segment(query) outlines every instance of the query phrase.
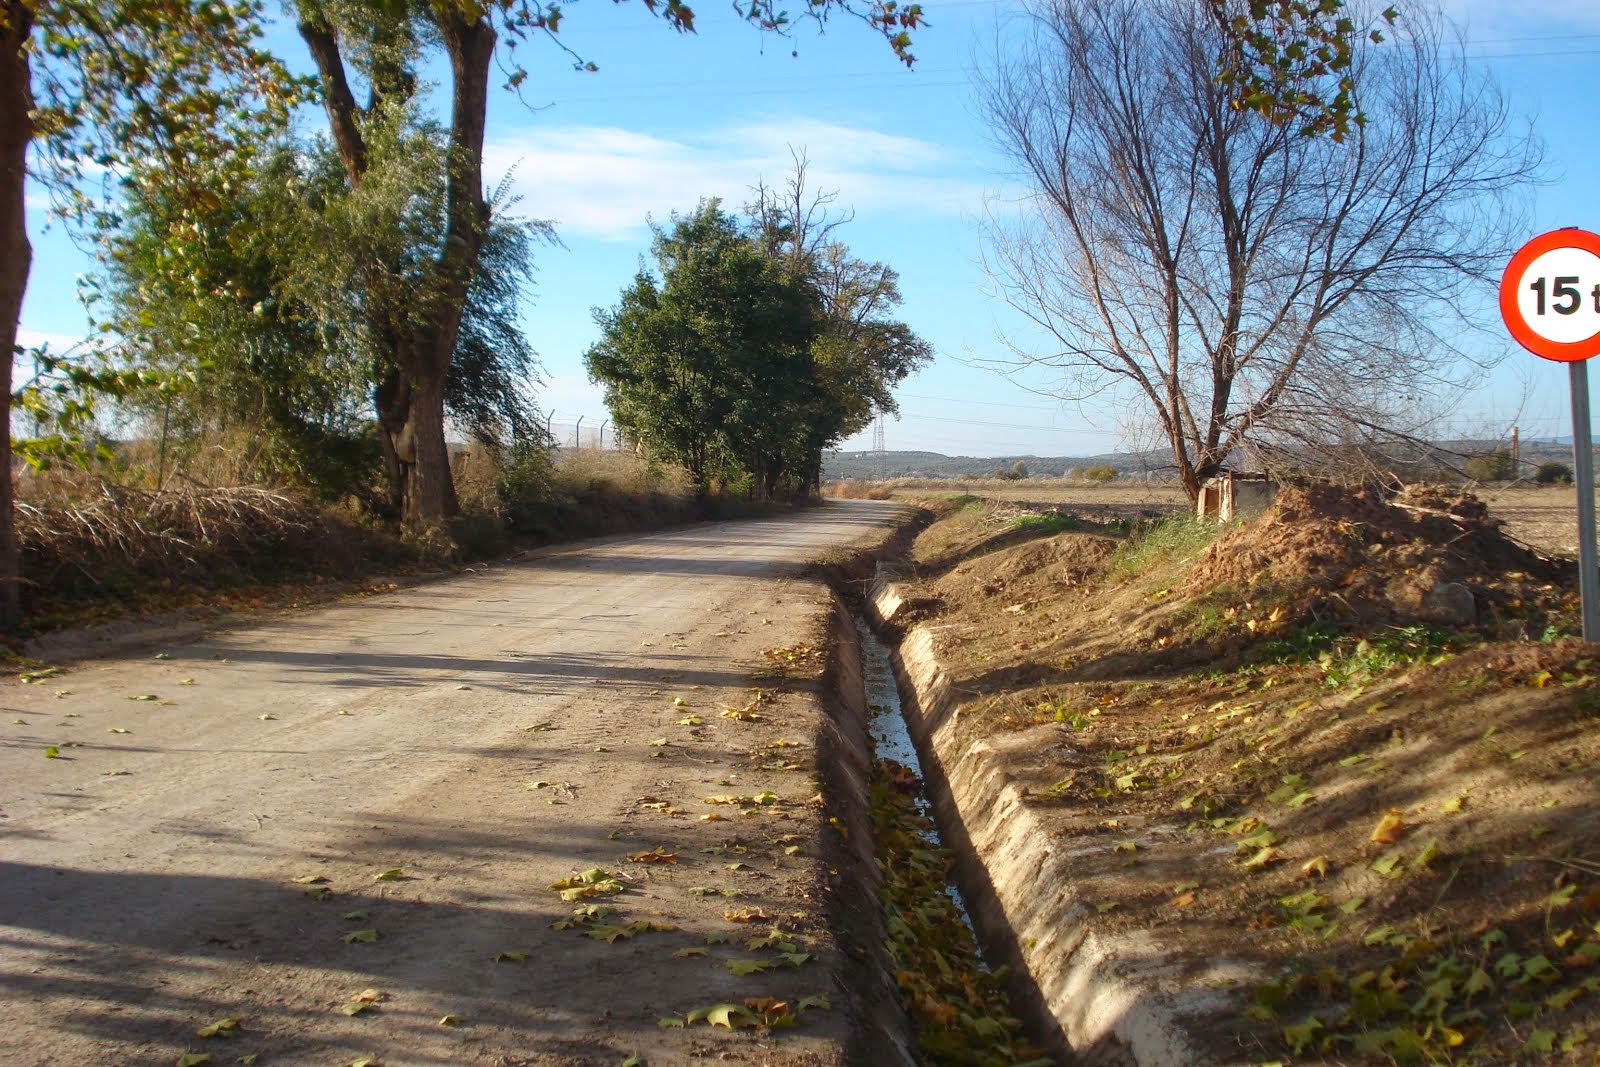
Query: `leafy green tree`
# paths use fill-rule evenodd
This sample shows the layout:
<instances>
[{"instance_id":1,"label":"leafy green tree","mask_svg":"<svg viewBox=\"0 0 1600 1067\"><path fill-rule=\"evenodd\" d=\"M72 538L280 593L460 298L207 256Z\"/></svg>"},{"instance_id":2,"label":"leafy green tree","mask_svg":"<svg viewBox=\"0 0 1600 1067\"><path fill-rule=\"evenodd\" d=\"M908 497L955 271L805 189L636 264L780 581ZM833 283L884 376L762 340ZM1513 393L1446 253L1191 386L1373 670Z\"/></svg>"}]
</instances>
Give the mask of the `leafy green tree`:
<instances>
[{"instance_id":1,"label":"leafy green tree","mask_svg":"<svg viewBox=\"0 0 1600 1067\"><path fill-rule=\"evenodd\" d=\"M199 212L162 199L135 197L123 226L108 240L111 266L106 293L125 356L138 366L171 373L195 367L193 386L175 395L150 398L164 425L193 445L204 431L245 424L259 433L261 471L305 484L331 497L368 496L381 460L368 411L388 372L381 343L374 343L360 300L374 292L374 278L398 299L408 290L407 265L426 252L444 181L443 158L426 127L414 127L399 142L378 141L398 157L382 164L387 184L371 183L358 196L347 192L326 143L281 144L226 198ZM549 227L508 217L502 185L472 284L446 386L446 406L454 420L481 441L497 447L530 441L539 433L529 390L536 364L516 318L532 271L532 245ZM194 227L194 238L175 248L167 238L175 224Z\"/></svg>"},{"instance_id":2,"label":"leafy green tree","mask_svg":"<svg viewBox=\"0 0 1600 1067\"><path fill-rule=\"evenodd\" d=\"M555 36L565 15L559 3L511 3L494 0L296 0L298 27L317 68L333 141L352 192L374 181L372 130L384 112L411 104L418 94L418 70L430 49L441 50L450 70L442 94L449 100L443 221L430 255L416 261L411 287L402 300L387 299L375 277L362 296L373 336L384 339L389 372L378 393L380 435L393 482L391 493L398 510L408 519L437 519L458 510L443 433L446 382L472 277L479 267L488 216L483 195L483 149L491 62L499 49L514 88L529 76L509 50L531 36ZM901 5L895 0L817 0L806 6L804 17L820 23L836 12L857 16L882 35L901 60L912 63L910 33L923 22L920 4ZM787 32L791 20L769 0L754 0L738 8L745 20L765 31ZM679 0L646 0L646 8L680 33L693 31L694 12ZM359 84L366 86L367 103L357 101Z\"/></svg>"},{"instance_id":3,"label":"leafy green tree","mask_svg":"<svg viewBox=\"0 0 1600 1067\"><path fill-rule=\"evenodd\" d=\"M762 491L771 491L789 470L794 431L821 402L810 349L818 320L811 288L785 274L743 231L737 220L711 199L688 216L674 216L671 228L658 228L652 245L658 276L640 272L615 308L595 312L603 336L584 356L590 378L604 385L607 404L621 431L644 444L656 456L683 465L702 492L716 479L731 481L747 474Z\"/></svg>"},{"instance_id":4,"label":"leafy green tree","mask_svg":"<svg viewBox=\"0 0 1600 1067\"><path fill-rule=\"evenodd\" d=\"M818 329L812 350L821 397L796 437L796 473L802 473L801 488L819 488L822 450L868 426L877 415L898 413L893 388L932 358L932 348L893 315L902 302L898 273L885 264L858 259L834 234L851 216L830 211L836 193L808 194L806 180L807 161L803 153L796 153L794 170L781 191L758 185L755 200L746 209L752 236L789 277L811 287L817 296Z\"/></svg>"},{"instance_id":5,"label":"leafy green tree","mask_svg":"<svg viewBox=\"0 0 1600 1067\"><path fill-rule=\"evenodd\" d=\"M295 84L271 56L259 48L261 6L254 0L228 4L167 0L0 0L0 343L6 396L13 395L12 365L32 256L24 214L29 177L51 184L66 212L82 220L105 208L81 180L86 163L114 170L131 159L161 159L160 181L170 189L199 188L238 160L237 143L265 117L282 116L296 97ZM20 622L10 434L0 444L0 628L12 631ZM126 375L63 366L69 385L123 388L135 383ZM36 390L29 395L38 414L58 411ZM82 417L84 401L74 401L65 411Z\"/></svg>"}]
</instances>

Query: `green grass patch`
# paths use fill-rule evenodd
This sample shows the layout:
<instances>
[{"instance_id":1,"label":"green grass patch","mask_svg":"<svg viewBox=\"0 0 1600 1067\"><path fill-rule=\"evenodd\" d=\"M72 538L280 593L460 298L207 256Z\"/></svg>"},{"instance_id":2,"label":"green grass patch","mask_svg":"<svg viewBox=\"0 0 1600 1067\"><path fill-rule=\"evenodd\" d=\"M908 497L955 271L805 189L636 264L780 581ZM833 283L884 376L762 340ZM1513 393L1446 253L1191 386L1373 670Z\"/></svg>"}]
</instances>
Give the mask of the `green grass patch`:
<instances>
[{"instance_id":1,"label":"green grass patch","mask_svg":"<svg viewBox=\"0 0 1600 1067\"><path fill-rule=\"evenodd\" d=\"M1214 521L1186 516L1159 521L1136 529L1111 557L1109 572L1112 579L1127 579L1139 577L1166 563L1191 560L1215 540L1223 527Z\"/></svg>"},{"instance_id":2,"label":"green grass patch","mask_svg":"<svg viewBox=\"0 0 1600 1067\"><path fill-rule=\"evenodd\" d=\"M1320 668L1324 686L1337 690L1351 684L1364 682L1393 670L1437 662L1454 655L1477 642L1471 635L1453 634L1422 625L1390 627L1370 635L1351 634L1327 622L1314 621L1284 637L1267 643L1263 649L1263 658L1271 663L1314 665Z\"/></svg>"}]
</instances>

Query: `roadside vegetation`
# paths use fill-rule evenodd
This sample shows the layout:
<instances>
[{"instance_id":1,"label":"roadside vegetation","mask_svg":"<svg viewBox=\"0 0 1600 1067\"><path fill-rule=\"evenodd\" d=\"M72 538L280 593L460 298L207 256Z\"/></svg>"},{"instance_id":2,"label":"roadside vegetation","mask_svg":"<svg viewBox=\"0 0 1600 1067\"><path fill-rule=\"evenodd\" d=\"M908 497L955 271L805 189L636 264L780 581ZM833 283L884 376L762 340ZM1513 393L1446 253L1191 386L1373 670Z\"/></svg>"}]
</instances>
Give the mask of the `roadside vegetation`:
<instances>
[{"instance_id":1,"label":"roadside vegetation","mask_svg":"<svg viewBox=\"0 0 1600 1067\"><path fill-rule=\"evenodd\" d=\"M129 450L90 470L60 469L25 475L18 480L17 529L27 581L22 592L32 632L159 612L301 604L339 595L392 588L391 582L536 546L587 536L635 531L753 510L742 499L697 500L685 473L630 453L544 449L508 459L480 446L460 450L454 463L463 514L445 530L398 527L378 520L354 498L331 502L293 485L206 483L177 474L158 487L139 450Z\"/></svg>"},{"instance_id":2,"label":"roadside vegetation","mask_svg":"<svg viewBox=\"0 0 1600 1067\"><path fill-rule=\"evenodd\" d=\"M1600 762L1600 662L1579 639L1574 567L1506 536L1500 520L1471 495L1413 488L1395 497L1313 483L1286 487L1261 518L1224 527L1182 519L1151 523L1131 507L1118 519L969 498L953 505L913 545L912 602L952 640L940 645L952 686L973 695L962 704L963 745L1000 732L1030 731L1032 759L1009 768L1035 808L1071 845L1083 922L1106 931L1141 931L1203 966L1227 1006L1191 1028L1215 1062L1589 1062L1600 1031L1600 874L1591 844Z\"/></svg>"}]
</instances>

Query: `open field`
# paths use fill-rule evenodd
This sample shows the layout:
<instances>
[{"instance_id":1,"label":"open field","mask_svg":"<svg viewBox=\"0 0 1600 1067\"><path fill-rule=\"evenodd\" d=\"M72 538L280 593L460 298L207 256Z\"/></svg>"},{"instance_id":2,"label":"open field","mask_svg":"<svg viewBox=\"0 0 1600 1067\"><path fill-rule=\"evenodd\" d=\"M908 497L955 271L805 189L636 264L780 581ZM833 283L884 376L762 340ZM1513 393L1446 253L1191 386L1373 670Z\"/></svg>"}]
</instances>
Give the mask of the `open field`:
<instances>
[{"instance_id":1,"label":"open field","mask_svg":"<svg viewBox=\"0 0 1600 1067\"><path fill-rule=\"evenodd\" d=\"M1026 507L1066 507L1086 518L1104 521L1115 518L1164 517L1185 512L1189 506L1183 491L1174 485L1125 482L1101 484L1055 478L1040 478L1011 481L992 479L894 479L884 483L847 483L874 489L885 486L892 498L910 501L967 494ZM1543 553L1573 557L1577 554L1576 489L1572 486L1513 485L1504 487L1480 486L1472 489L1505 524L1506 533Z\"/></svg>"}]
</instances>

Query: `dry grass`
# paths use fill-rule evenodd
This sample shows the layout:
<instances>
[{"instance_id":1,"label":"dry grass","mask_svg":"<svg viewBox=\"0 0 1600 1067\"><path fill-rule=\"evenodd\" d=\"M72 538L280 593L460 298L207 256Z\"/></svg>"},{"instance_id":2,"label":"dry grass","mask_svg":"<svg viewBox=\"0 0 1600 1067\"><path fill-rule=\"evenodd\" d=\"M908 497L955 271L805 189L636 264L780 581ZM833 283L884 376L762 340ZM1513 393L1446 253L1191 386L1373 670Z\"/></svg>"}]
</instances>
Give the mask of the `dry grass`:
<instances>
[{"instance_id":1,"label":"dry grass","mask_svg":"<svg viewBox=\"0 0 1600 1067\"><path fill-rule=\"evenodd\" d=\"M888 483L846 479L830 482L823 486L823 494L825 498L887 500L893 498L893 490Z\"/></svg>"},{"instance_id":2,"label":"dry grass","mask_svg":"<svg viewBox=\"0 0 1600 1067\"><path fill-rule=\"evenodd\" d=\"M350 570L357 559L383 554L378 538L363 526L296 493L257 487L143 490L67 476L22 477L16 516L27 601L74 600L126 594L143 586L209 588L252 581Z\"/></svg>"}]
</instances>

